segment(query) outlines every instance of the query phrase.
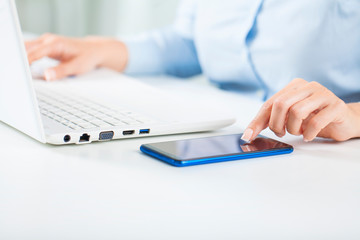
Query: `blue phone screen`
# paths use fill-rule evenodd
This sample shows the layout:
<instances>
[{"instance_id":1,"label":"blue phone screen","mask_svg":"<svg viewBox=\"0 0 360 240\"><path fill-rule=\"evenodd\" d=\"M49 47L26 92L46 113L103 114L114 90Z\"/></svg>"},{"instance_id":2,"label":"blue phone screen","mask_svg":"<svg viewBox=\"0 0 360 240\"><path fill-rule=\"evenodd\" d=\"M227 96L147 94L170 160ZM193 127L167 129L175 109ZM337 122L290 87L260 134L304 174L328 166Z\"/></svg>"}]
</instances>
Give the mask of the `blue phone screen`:
<instances>
[{"instance_id":1,"label":"blue phone screen","mask_svg":"<svg viewBox=\"0 0 360 240\"><path fill-rule=\"evenodd\" d=\"M242 134L237 134L233 135L229 135L194 139L147 144L145 146L163 155L183 161L206 158L229 156L249 153L262 152L272 150L290 149L293 146L265 137L258 137L250 143L247 143L241 139Z\"/></svg>"}]
</instances>

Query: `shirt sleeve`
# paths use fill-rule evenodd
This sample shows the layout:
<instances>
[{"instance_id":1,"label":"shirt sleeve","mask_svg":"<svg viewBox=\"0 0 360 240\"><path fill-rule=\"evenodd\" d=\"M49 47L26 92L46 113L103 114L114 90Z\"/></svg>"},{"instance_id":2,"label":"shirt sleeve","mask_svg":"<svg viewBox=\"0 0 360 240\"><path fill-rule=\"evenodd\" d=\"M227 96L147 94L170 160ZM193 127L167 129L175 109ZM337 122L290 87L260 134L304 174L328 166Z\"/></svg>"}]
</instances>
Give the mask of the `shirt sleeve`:
<instances>
[{"instance_id":1,"label":"shirt sleeve","mask_svg":"<svg viewBox=\"0 0 360 240\"><path fill-rule=\"evenodd\" d=\"M183 0L179 7L177 17L174 24L170 27L145 33L139 36L125 40L124 41L127 47L129 55L128 63L124 73L135 75L143 74L166 74L181 77L188 77L199 74L202 72L193 38L193 31L195 8L195 1L189 0Z\"/></svg>"}]
</instances>

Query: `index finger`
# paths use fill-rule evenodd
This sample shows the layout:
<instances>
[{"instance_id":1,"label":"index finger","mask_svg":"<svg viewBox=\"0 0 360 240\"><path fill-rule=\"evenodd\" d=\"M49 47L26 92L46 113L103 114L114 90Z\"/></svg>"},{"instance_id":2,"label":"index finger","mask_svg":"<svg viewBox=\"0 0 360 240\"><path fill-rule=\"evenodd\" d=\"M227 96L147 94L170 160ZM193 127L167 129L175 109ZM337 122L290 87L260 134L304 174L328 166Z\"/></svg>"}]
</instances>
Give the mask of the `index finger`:
<instances>
[{"instance_id":1,"label":"index finger","mask_svg":"<svg viewBox=\"0 0 360 240\"><path fill-rule=\"evenodd\" d=\"M255 118L253 119L244 132L242 139L246 141L251 141L257 137L260 132L268 127L274 101L276 99L283 94L291 89L292 90L296 89L300 86L307 82L306 81L298 78L299 79L295 79L289 83L286 87L279 91L263 104Z\"/></svg>"}]
</instances>

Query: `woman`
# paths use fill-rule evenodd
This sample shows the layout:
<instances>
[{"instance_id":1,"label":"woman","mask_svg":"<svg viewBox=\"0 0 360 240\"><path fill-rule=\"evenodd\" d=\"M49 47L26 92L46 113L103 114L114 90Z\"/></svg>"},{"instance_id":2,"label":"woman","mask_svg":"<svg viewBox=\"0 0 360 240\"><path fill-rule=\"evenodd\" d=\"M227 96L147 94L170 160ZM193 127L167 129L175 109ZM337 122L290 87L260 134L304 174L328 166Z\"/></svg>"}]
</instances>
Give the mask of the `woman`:
<instances>
[{"instance_id":1,"label":"woman","mask_svg":"<svg viewBox=\"0 0 360 240\"><path fill-rule=\"evenodd\" d=\"M45 71L44 78L49 81L84 73L98 67L105 67L129 74L168 74L180 77L187 77L202 73L221 88L234 91L245 92L258 96L261 94L266 101L255 118L244 132L243 139L251 141L264 129L268 127L280 138L287 132L294 135L302 135L305 141L311 141L316 137L323 137L343 141L360 136L360 102L360 77L360 0L299 0L295 1L279 0L244 0L240 1L200 0L188 0L181 3L176 21L171 27L151 32L129 40L122 41L114 39L91 37L80 39L74 39L48 34L26 44L30 64L45 56L60 60L60 65Z\"/></svg>"}]
</instances>

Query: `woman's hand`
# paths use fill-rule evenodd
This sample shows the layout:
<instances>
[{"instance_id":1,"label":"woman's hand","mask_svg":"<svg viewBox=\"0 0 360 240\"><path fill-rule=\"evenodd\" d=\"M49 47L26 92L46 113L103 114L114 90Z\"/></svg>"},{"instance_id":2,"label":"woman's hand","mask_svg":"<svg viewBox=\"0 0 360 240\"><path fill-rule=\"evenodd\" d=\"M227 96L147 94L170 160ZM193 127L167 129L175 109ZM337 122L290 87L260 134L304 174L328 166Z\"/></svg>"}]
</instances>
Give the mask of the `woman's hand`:
<instances>
[{"instance_id":1,"label":"woman's hand","mask_svg":"<svg viewBox=\"0 0 360 240\"><path fill-rule=\"evenodd\" d=\"M254 139L262 130L268 127L279 137L285 136L286 132L295 135L303 135L304 141L311 141L316 137L330 138L339 141L344 141L356 137L360 137L360 103L346 104L329 90L323 86L316 82L308 82L302 79L294 79L291 83L268 100L264 104L255 118L244 132L243 140L250 141Z\"/></svg>"},{"instance_id":2,"label":"woman's hand","mask_svg":"<svg viewBox=\"0 0 360 240\"><path fill-rule=\"evenodd\" d=\"M125 44L114 39L97 37L77 38L70 38L49 34L45 34L35 40L26 42L25 44L28 56L29 63L31 63L46 56L60 61L60 64L56 67L45 70L44 74L44 78L48 81L64 78L68 76L83 74L92 70L98 67L104 67L113 69L117 71L123 71L126 67L128 56L127 50Z\"/></svg>"}]
</instances>

